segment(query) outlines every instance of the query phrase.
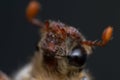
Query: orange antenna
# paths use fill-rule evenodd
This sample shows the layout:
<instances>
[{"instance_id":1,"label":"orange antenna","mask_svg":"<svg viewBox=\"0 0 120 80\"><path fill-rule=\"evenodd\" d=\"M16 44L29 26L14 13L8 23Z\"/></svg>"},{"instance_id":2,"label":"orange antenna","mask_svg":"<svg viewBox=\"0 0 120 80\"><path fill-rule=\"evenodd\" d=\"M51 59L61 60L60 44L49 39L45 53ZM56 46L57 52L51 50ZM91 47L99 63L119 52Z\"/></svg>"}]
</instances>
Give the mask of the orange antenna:
<instances>
[{"instance_id":1,"label":"orange antenna","mask_svg":"<svg viewBox=\"0 0 120 80\"><path fill-rule=\"evenodd\" d=\"M100 41L83 41L80 43L92 46L98 46L103 47L104 46L111 40L113 32L113 27L109 26L104 30L104 31L102 35L102 40Z\"/></svg>"},{"instance_id":2,"label":"orange antenna","mask_svg":"<svg viewBox=\"0 0 120 80\"><path fill-rule=\"evenodd\" d=\"M43 26L43 23L37 19L35 18L39 12L41 7L40 3L38 1L34 0L32 1L28 4L28 5L26 9L26 16L28 20L29 21L34 24L38 26Z\"/></svg>"}]
</instances>

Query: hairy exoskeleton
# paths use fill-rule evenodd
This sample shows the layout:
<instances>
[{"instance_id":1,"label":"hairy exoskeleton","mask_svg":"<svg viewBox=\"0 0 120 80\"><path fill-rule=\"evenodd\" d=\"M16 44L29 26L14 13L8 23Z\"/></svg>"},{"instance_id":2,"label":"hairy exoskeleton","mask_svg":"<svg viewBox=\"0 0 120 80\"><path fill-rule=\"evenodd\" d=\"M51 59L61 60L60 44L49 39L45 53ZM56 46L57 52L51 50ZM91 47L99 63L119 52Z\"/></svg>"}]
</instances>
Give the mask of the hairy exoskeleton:
<instances>
[{"instance_id":1,"label":"hairy exoskeleton","mask_svg":"<svg viewBox=\"0 0 120 80\"><path fill-rule=\"evenodd\" d=\"M61 22L58 22L50 20L45 21L44 23L35 18L40 8L40 4L37 1L33 0L35 1L31 1L26 10L26 15L28 20L32 23L40 27L40 32L41 38L36 48L35 54L31 62L18 72L13 79L16 80L92 80L89 73L84 69L85 64L88 57L92 52L92 48L95 46L99 46L102 47L106 45L110 40L112 36L113 28L110 26L104 30L101 41L90 41L86 40L82 34L75 28L72 26L67 25Z\"/></svg>"}]
</instances>

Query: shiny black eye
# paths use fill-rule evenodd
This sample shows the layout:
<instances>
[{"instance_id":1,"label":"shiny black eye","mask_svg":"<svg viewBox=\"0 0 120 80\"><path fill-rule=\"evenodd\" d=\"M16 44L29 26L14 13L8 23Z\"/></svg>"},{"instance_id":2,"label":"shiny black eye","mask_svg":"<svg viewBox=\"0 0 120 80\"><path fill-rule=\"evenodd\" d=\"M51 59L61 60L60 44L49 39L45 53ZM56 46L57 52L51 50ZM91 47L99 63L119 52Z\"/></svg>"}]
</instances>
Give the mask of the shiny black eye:
<instances>
[{"instance_id":1,"label":"shiny black eye","mask_svg":"<svg viewBox=\"0 0 120 80\"><path fill-rule=\"evenodd\" d=\"M84 51L79 47L75 47L77 48L74 48L68 57L69 61L69 65L70 64L74 66L78 66L79 67L85 64L87 57L87 53L86 55L85 51Z\"/></svg>"}]
</instances>

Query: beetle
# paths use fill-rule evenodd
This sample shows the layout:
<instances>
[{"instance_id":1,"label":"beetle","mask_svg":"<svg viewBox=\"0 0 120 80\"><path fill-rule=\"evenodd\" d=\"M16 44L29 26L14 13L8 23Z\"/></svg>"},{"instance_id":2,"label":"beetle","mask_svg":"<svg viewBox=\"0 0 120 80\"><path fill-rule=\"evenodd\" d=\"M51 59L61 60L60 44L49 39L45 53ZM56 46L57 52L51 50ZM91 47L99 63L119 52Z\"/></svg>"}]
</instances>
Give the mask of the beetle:
<instances>
[{"instance_id":1,"label":"beetle","mask_svg":"<svg viewBox=\"0 0 120 80\"><path fill-rule=\"evenodd\" d=\"M63 23L59 21L45 20L47 21L43 22L35 18L37 15L41 7L40 3L37 1L34 0L29 3L27 8L26 9L26 17L29 22L36 25L40 28L40 32L41 38L39 41L37 46L36 47L35 55L33 57L30 63L29 63L17 72L12 79L13 80L92 80L92 78L85 68L86 61L88 58L92 53L92 48L96 46L102 47L106 46L111 39L113 32L113 28L112 26L108 26L103 32L102 37L100 41L90 41L85 39L84 35L80 32L74 27ZM8 79L3 78L7 76L1 76L4 74L1 74L0 80L10 80L7 78Z\"/></svg>"}]
</instances>

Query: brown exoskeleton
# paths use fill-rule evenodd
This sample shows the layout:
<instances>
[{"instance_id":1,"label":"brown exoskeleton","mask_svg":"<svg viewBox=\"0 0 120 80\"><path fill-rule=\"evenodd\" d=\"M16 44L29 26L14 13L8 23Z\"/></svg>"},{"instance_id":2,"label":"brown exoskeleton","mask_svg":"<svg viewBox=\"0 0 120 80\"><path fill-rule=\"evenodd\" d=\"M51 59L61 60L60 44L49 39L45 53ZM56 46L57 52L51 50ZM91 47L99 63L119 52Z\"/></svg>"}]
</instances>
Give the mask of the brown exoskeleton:
<instances>
[{"instance_id":1,"label":"brown exoskeleton","mask_svg":"<svg viewBox=\"0 0 120 80\"><path fill-rule=\"evenodd\" d=\"M28 20L32 23L40 27L41 34L41 38L37 46L37 51L36 49L35 54L31 62L18 72L12 79L13 80L92 80L89 74L84 68L86 61L88 57L92 52L92 48L95 46L99 46L102 47L106 45L110 40L112 36L113 28L110 26L105 29L102 36L102 40L100 41L90 41L86 40L84 36L75 28L72 26L67 25L61 22L51 21L53 20L48 20L45 22L44 23L35 18L40 8L40 4L36 1L35 0L30 2L26 10L26 15ZM0 78L0 80L4 80L4 79ZM6 78L5 80L8 80Z\"/></svg>"}]
</instances>

